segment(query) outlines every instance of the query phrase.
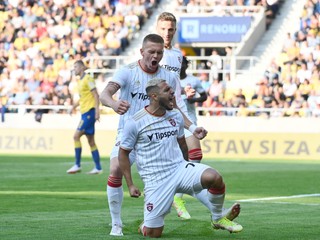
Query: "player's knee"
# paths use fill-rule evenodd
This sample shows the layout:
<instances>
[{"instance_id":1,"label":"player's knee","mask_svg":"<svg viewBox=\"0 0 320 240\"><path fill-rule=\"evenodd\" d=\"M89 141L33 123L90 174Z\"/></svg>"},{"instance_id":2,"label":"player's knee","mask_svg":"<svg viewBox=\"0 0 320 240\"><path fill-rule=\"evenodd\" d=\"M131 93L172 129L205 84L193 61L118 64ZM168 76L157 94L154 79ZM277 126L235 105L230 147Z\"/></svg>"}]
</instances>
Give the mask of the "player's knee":
<instances>
[{"instance_id":1,"label":"player's knee","mask_svg":"<svg viewBox=\"0 0 320 240\"><path fill-rule=\"evenodd\" d=\"M77 131L73 136L73 140L76 141L80 141L81 136Z\"/></svg>"},{"instance_id":2,"label":"player's knee","mask_svg":"<svg viewBox=\"0 0 320 240\"><path fill-rule=\"evenodd\" d=\"M111 158L110 161L110 175L117 177L122 177L122 173L120 168L118 158L114 157L116 158Z\"/></svg>"},{"instance_id":3,"label":"player's knee","mask_svg":"<svg viewBox=\"0 0 320 240\"><path fill-rule=\"evenodd\" d=\"M195 162L199 162L201 161L203 156L202 151L202 149L200 148L194 148L196 149L192 149L188 151L188 152L189 161Z\"/></svg>"},{"instance_id":4,"label":"player's knee","mask_svg":"<svg viewBox=\"0 0 320 240\"><path fill-rule=\"evenodd\" d=\"M219 189L224 187L224 184L222 176L215 170L211 168L207 168L203 173L201 177L202 186L205 188L215 188Z\"/></svg>"},{"instance_id":5,"label":"player's knee","mask_svg":"<svg viewBox=\"0 0 320 240\"><path fill-rule=\"evenodd\" d=\"M148 237L155 238L160 238L162 234L163 228L164 227L159 227L161 228L146 228L146 234Z\"/></svg>"},{"instance_id":6,"label":"player's knee","mask_svg":"<svg viewBox=\"0 0 320 240\"><path fill-rule=\"evenodd\" d=\"M88 143L90 147L91 148L96 147L95 141L92 137L92 139L88 139Z\"/></svg>"},{"instance_id":7,"label":"player's knee","mask_svg":"<svg viewBox=\"0 0 320 240\"><path fill-rule=\"evenodd\" d=\"M123 176L121 171L119 167L115 168L110 168L110 175L113 175L111 176L122 178L122 176Z\"/></svg>"}]
</instances>

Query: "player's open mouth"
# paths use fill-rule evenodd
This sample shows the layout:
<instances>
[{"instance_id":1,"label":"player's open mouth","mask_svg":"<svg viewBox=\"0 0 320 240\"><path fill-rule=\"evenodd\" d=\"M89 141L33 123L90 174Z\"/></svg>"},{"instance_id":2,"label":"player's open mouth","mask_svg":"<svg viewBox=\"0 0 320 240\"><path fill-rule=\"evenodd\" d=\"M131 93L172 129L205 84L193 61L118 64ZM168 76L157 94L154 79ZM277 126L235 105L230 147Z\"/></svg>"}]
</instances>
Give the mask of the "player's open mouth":
<instances>
[{"instance_id":1,"label":"player's open mouth","mask_svg":"<svg viewBox=\"0 0 320 240\"><path fill-rule=\"evenodd\" d=\"M158 62L154 60L154 61L151 62L152 66L156 66L158 63Z\"/></svg>"}]
</instances>

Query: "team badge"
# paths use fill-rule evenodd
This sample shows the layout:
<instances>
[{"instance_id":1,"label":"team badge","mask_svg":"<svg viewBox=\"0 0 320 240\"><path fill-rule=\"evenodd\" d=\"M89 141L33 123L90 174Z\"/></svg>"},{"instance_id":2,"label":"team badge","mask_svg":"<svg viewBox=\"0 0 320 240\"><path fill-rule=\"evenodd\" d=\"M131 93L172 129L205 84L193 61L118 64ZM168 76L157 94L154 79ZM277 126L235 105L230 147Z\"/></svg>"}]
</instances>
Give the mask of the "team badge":
<instances>
[{"instance_id":1,"label":"team badge","mask_svg":"<svg viewBox=\"0 0 320 240\"><path fill-rule=\"evenodd\" d=\"M179 63L182 63L181 57L179 55L178 59Z\"/></svg>"},{"instance_id":2,"label":"team badge","mask_svg":"<svg viewBox=\"0 0 320 240\"><path fill-rule=\"evenodd\" d=\"M149 212L151 212L153 209L153 204L152 203L148 203L147 205L146 203L146 207Z\"/></svg>"},{"instance_id":3,"label":"team badge","mask_svg":"<svg viewBox=\"0 0 320 240\"><path fill-rule=\"evenodd\" d=\"M175 127L176 125L176 123L174 119L169 119L170 124Z\"/></svg>"}]
</instances>

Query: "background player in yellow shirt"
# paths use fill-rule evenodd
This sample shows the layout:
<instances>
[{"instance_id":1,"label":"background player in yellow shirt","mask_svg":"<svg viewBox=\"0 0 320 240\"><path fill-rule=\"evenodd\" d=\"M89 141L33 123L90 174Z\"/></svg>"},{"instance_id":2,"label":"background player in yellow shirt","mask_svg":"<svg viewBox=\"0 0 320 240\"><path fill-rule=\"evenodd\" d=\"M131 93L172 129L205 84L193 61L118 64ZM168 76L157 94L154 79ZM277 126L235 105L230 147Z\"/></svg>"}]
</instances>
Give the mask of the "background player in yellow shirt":
<instances>
[{"instance_id":1,"label":"background player in yellow shirt","mask_svg":"<svg viewBox=\"0 0 320 240\"><path fill-rule=\"evenodd\" d=\"M79 101L73 105L73 111L76 107L80 106L81 118L80 122L78 126L74 135L75 155L75 165L70 168L67 172L69 174L73 174L81 172L81 157L82 147L80 139L82 135L86 135L91 151L93 159L95 166L88 174L98 174L102 173L102 170L100 162L100 157L98 149L96 145L94 137L95 129L95 123L100 117L99 105L100 103L99 99L99 95L96 88L95 81L91 76L85 73L86 67L82 60L77 60L74 64L74 72L75 76L79 76L78 85L78 89L80 97Z\"/></svg>"}]
</instances>

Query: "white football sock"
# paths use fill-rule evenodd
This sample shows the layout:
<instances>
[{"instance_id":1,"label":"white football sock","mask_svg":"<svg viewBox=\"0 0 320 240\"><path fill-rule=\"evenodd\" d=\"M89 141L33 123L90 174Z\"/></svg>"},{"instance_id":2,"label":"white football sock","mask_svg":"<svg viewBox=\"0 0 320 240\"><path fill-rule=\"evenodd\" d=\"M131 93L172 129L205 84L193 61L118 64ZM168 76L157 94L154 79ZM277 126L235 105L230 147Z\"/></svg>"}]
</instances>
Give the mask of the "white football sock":
<instances>
[{"instance_id":1,"label":"white football sock","mask_svg":"<svg viewBox=\"0 0 320 240\"><path fill-rule=\"evenodd\" d=\"M116 224L122 226L121 214L121 210L123 199L123 187L116 187L118 188L112 187L107 185L107 194L109 206L110 213L112 221L112 225Z\"/></svg>"},{"instance_id":2,"label":"white football sock","mask_svg":"<svg viewBox=\"0 0 320 240\"><path fill-rule=\"evenodd\" d=\"M207 193L208 195L208 200L210 201L212 210L211 212L212 214L212 219L216 221L222 218L222 209L224 202L225 194L213 194L208 191Z\"/></svg>"}]
</instances>

